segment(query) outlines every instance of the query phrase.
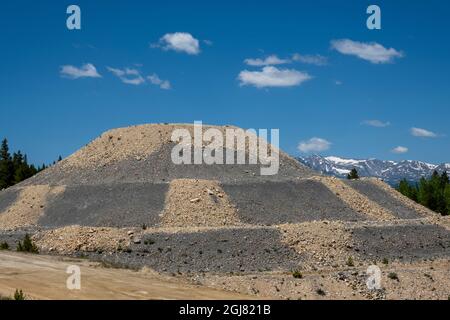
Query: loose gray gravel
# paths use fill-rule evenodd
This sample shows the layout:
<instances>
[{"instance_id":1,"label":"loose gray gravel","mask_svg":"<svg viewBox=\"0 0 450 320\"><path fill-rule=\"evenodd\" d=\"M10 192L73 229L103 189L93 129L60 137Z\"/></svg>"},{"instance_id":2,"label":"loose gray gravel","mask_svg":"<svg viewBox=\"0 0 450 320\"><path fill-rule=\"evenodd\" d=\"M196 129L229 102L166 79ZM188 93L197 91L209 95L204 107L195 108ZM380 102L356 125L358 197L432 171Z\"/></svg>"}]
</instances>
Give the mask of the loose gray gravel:
<instances>
[{"instance_id":1,"label":"loose gray gravel","mask_svg":"<svg viewBox=\"0 0 450 320\"><path fill-rule=\"evenodd\" d=\"M210 165L204 164L196 165L192 164L186 165L174 165L171 158L171 152L174 144L169 144L165 144L162 148L143 159L130 158L107 166L87 168L80 170L70 171L62 170L60 166L56 165L44 171L22 183L22 185L45 184L54 185L105 184L118 183L169 182L174 179L198 179L215 180L223 182L252 181L279 180L292 179L296 177L308 177L314 175L313 171L293 159L283 156L280 157L280 169L277 175L269 176L260 176L260 165L230 165L226 164L220 165Z\"/></svg>"},{"instance_id":2,"label":"loose gray gravel","mask_svg":"<svg viewBox=\"0 0 450 320\"><path fill-rule=\"evenodd\" d=\"M327 220L358 221L368 219L365 215L357 213L350 208L327 188L321 182L310 180L301 180L297 181L270 182L227 184L221 186L239 210L238 213L242 221L252 224L267 225L273 225L287 223L296 223L317 220Z\"/></svg>"},{"instance_id":3,"label":"loose gray gravel","mask_svg":"<svg viewBox=\"0 0 450 320\"><path fill-rule=\"evenodd\" d=\"M49 200L44 212L44 216L39 219L38 224L42 226L53 227L59 227L73 225L111 227L138 227L144 224L148 226L154 226L158 224L160 220L159 214L161 213L164 207L165 196L168 190L168 184L136 183L131 184L123 183L121 184L82 186L68 186L64 193L58 195Z\"/></svg>"},{"instance_id":4,"label":"loose gray gravel","mask_svg":"<svg viewBox=\"0 0 450 320\"><path fill-rule=\"evenodd\" d=\"M136 268L147 266L161 272L184 273L214 272L221 273L240 273L275 270L290 271L295 270L301 263L302 257L291 248L282 243L279 231L271 228L262 228L260 229L225 229L201 232L168 234L164 233L154 233L143 236L141 244L132 244L129 253L125 250L114 254L89 254L90 258L99 259L120 266L125 266Z\"/></svg>"},{"instance_id":5,"label":"loose gray gravel","mask_svg":"<svg viewBox=\"0 0 450 320\"><path fill-rule=\"evenodd\" d=\"M432 225L412 224L413 225L386 226L366 226L353 229L352 235L355 245L355 249L359 255L368 259L374 258L381 259L385 258L392 259L398 259L404 261L410 261L442 257L450 257L450 232L444 228L436 225Z\"/></svg>"},{"instance_id":6,"label":"loose gray gravel","mask_svg":"<svg viewBox=\"0 0 450 320\"><path fill-rule=\"evenodd\" d=\"M12 187L5 190L0 191L0 213L4 211L14 203L17 199L20 193L20 190L16 188Z\"/></svg>"},{"instance_id":7,"label":"loose gray gravel","mask_svg":"<svg viewBox=\"0 0 450 320\"><path fill-rule=\"evenodd\" d=\"M391 211L395 217L402 219L413 219L420 218L421 215L406 206L387 192L369 181L356 180L348 181L347 179L346 183L353 188L373 201L386 209Z\"/></svg>"}]
</instances>

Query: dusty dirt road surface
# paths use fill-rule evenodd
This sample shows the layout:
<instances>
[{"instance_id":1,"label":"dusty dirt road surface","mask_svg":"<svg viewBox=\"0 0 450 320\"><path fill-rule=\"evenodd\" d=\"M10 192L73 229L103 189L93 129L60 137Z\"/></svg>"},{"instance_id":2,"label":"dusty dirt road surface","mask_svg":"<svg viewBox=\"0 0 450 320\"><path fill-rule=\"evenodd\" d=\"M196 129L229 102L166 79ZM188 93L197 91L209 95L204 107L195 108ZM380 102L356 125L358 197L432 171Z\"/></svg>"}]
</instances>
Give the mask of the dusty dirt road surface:
<instances>
[{"instance_id":1,"label":"dusty dirt road surface","mask_svg":"<svg viewBox=\"0 0 450 320\"><path fill-rule=\"evenodd\" d=\"M99 264L85 260L51 256L20 254L14 252L2 251L0 255L0 296L10 296L18 289L22 289L28 299L128 299L222 299L226 300L243 299L249 299L250 296L188 284L178 279L167 278L150 272L103 268ZM68 290L66 284L67 278L71 275L66 273L67 267L71 265L76 265L80 267L81 273L81 290Z\"/></svg>"}]
</instances>

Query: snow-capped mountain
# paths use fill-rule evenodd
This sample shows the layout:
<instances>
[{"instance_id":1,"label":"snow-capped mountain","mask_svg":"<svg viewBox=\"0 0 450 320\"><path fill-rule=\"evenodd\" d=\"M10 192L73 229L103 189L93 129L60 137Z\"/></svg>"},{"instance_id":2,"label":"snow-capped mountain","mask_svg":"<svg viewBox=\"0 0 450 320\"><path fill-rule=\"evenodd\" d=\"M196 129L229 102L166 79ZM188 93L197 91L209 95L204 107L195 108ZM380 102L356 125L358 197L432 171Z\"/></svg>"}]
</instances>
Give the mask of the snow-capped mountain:
<instances>
[{"instance_id":1,"label":"snow-capped mountain","mask_svg":"<svg viewBox=\"0 0 450 320\"><path fill-rule=\"evenodd\" d=\"M351 169L355 168L360 176L367 177L375 177L380 178L393 185L398 184L400 180L405 179L413 182L417 181L422 177L429 177L435 170L440 173L444 171L450 172L450 163L446 163L438 165L418 161L406 160L398 162L373 159L359 160L342 158L333 156L325 157L317 155L306 157L297 157L300 162L317 171L325 174L345 178Z\"/></svg>"}]
</instances>

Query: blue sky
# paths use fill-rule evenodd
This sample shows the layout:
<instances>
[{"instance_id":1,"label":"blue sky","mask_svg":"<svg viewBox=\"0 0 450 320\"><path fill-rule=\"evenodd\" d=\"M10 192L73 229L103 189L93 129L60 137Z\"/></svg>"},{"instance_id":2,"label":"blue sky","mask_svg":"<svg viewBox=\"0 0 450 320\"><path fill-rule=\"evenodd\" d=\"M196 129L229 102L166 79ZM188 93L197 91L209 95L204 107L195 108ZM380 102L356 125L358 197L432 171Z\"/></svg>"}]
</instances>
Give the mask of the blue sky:
<instances>
[{"instance_id":1,"label":"blue sky","mask_svg":"<svg viewBox=\"0 0 450 320\"><path fill-rule=\"evenodd\" d=\"M309 1L196 1L43 1L3 1L0 12L0 35L2 42L0 84L0 137L7 137L14 148L24 150L32 163L51 162L60 155L67 156L106 130L140 123L201 121L213 124L232 124L246 128L279 128L281 147L294 156L305 151L353 158L412 159L437 163L450 162L449 126L450 112L450 59L448 15L450 3L446 1ZM66 7L75 3L82 9L81 30L67 30L66 25ZM368 30L366 8L371 4L380 5L382 17L382 30Z\"/></svg>"}]
</instances>

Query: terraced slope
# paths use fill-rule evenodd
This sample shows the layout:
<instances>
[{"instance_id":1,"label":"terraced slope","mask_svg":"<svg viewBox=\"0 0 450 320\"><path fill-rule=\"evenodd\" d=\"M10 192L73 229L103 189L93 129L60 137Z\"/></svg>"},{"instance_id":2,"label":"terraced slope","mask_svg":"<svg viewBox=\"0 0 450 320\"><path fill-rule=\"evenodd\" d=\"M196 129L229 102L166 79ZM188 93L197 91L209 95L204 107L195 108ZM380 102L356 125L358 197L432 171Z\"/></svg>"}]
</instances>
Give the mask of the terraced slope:
<instances>
[{"instance_id":1,"label":"terraced slope","mask_svg":"<svg viewBox=\"0 0 450 320\"><path fill-rule=\"evenodd\" d=\"M421 207L410 203L380 181L368 179L348 182L318 175L280 151L280 172L274 176L260 176L260 165L174 165L169 157L173 146L169 136L174 128L191 128L186 125L145 125L109 131L73 155L34 177L12 188L0 192L0 242L6 241L12 247L29 232L43 253L85 256L115 265L134 268L149 267L159 272L190 275L207 274L214 275L274 273L290 273L294 270L340 269L349 267L349 258L353 265L365 266L386 260L413 264L432 259L450 259L450 234L448 221Z\"/></svg>"}]
</instances>

